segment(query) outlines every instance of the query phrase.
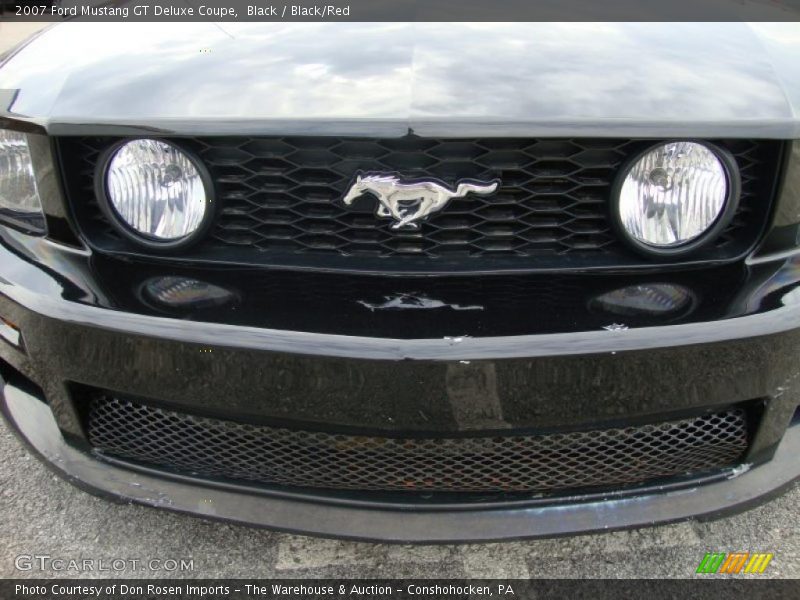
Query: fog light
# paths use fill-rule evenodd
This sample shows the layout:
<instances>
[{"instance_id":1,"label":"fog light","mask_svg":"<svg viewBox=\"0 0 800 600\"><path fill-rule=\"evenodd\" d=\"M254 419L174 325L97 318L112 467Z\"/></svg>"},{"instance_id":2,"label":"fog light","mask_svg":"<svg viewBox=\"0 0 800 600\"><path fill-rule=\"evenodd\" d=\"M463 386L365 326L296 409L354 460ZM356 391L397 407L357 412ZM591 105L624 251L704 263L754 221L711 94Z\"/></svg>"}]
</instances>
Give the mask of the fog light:
<instances>
[{"instance_id":1,"label":"fog light","mask_svg":"<svg viewBox=\"0 0 800 600\"><path fill-rule=\"evenodd\" d=\"M144 282L143 287L144 295L150 300L164 307L171 308L198 309L220 306L235 298L235 294L221 287L193 279L175 276L154 277Z\"/></svg>"},{"instance_id":2,"label":"fog light","mask_svg":"<svg viewBox=\"0 0 800 600\"><path fill-rule=\"evenodd\" d=\"M612 291L597 297L592 302L593 307L599 308L607 312L624 316L651 315L655 316L672 314L686 308L692 300L692 293L683 286L672 284L648 284L630 286Z\"/></svg>"},{"instance_id":3,"label":"fog light","mask_svg":"<svg viewBox=\"0 0 800 600\"><path fill-rule=\"evenodd\" d=\"M672 254L686 252L708 239L726 223L724 216L730 217L738 196L738 173L733 158L722 150L694 142L678 141L658 145L647 151L632 164L624 176L616 198L615 219L630 242L641 250L654 254Z\"/></svg>"},{"instance_id":4,"label":"fog light","mask_svg":"<svg viewBox=\"0 0 800 600\"><path fill-rule=\"evenodd\" d=\"M210 222L211 184L204 167L184 151L167 142L150 139L139 139L125 143L113 150L107 158L105 181L99 193L112 220L126 236L141 244L157 248L170 248L185 245L200 236Z\"/></svg>"}]
</instances>

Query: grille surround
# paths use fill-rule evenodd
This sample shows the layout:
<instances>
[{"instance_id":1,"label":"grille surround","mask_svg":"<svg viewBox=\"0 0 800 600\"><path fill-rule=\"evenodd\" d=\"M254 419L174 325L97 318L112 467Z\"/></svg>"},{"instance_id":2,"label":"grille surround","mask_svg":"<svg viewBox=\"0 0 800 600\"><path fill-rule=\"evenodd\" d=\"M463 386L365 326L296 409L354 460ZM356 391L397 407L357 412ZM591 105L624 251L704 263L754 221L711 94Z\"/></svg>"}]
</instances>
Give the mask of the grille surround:
<instances>
[{"instance_id":1,"label":"grille surround","mask_svg":"<svg viewBox=\"0 0 800 600\"><path fill-rule=\"evenodd\" d=\"M396 271L400 272L522 270L652 266L653 261L636 254L613 232L610 212L612 188L622 167L645 148L664 140L511 138L434 139L410 136L392 139L332 137L306 137L164 138L200 157L213 178L219 210L209 236L189 252L177 256L186 260L346 270ZM707 140L732 153L742 175L742 198L732 220L715 240L696 252L674 261L724 261L737 259L753 247L766 223L780 162L782 143L745 140ZM357 172L395 172L404 177L435 177L451 184L460 179L503 180L496 194L455 199L422 223L418 231L391 230L391 220L376 218L377 199L365 194L347 208L339 201ZM107 252L142 253L135 245L119 238L98 208L94 187L97 157L120 138L78 138L58 139L66 187L80 228L92 245Z\"/></svg>"},{"instance_id":2,"label":"grille surround","mask_svg":"<svg viewBox=\"0 0 800 600\"><path fill-rule=\"evenodd\" d=\"M475 437L388 437L303 430L242 423L192 415L109 396L92 398L87 417L88 442L101 454L199 476L294 488L378 492L475 493L543 493L628 486L731 467L746 451L749 443L747 413L741 408L658 423L592 430L533 434L502 431Z\"/></svg>"}]
</instances>

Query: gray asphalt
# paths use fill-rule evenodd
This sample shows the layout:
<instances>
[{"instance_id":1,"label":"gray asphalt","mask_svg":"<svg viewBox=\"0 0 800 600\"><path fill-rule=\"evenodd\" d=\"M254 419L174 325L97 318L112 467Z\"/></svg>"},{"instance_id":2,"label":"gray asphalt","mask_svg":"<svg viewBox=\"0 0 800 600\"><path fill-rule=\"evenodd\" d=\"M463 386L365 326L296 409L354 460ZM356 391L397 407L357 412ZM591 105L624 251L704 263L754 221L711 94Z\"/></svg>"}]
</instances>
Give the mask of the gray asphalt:
<instances>
[{"instance_id":1,"label":"gray asphalt","mask_svg":"<svg viewBox=\"0 0 800 600\"><path fill-rule=\"evenodd\" d=\"M489 577L493 578L540 577L667 577L674 578L695 577L694 571L706 551L772 552L776 555L763 576L800 578L800 486L764 506L714 522L691 522L604 534L508 543L415 546L348 542L298 536L215 522L135 505L120 505L89 495L54 475L25 449L3 423L0 430L0 577L108 576L135 577L288 577L295 578L318 577ZM171 567L168 559L192 561L192 571L140 570L78 572L52 569L23 571L16 569L17 556L44 555L64 559L91 559L109 569L113 559L137 560L139 568L154 558Z\"/></svg>"}]
</instances>

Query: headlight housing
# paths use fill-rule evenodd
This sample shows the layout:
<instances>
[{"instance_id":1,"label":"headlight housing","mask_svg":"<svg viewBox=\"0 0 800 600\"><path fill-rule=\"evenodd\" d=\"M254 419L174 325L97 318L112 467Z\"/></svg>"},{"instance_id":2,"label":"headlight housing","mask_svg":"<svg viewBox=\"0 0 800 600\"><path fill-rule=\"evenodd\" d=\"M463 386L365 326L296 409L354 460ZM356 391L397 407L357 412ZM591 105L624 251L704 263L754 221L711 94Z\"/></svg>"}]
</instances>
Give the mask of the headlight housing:
<instances>
[{"instance_id":1,"label":"headlight housing","mask_svg":"<svg viewBox=\"0 0 800 600\"><path fill-rule=\"evenodd\" d=\"M653 146L637 157L621 174L614 198L613 215L616 225L632 247L651 256L684 254L690 252L709 240L722 230L732 216L738 201L740 183L735 160L726 151L707 144L689 141L673 141Z\"/></svg>"},{"instance_id":2,"label":"headlight housing","mask_svg":"<svg viewBox=\"0 0 800 600\"><path fill-rule=\"evenodd\" d=\"M156 249L183 247L196 240L205 232L212 219L212 186L207 171L201 162L182 149L171 143L154 139L135 139L112 147L100 164L98 197L102 199L102 206L110 220L122 234L141 245Z\"/></svg>"},{"instance_id":3,"label":"headlight housing","mask_svg":"<svg viewBox=\"0 0 800 600\"><path fill-rule=\"evenodd\" d=\"M44 219L28 135L17 131L0 130L0 221L13 225L32 233L44 233Z\"/></svg>"}]
</instances>

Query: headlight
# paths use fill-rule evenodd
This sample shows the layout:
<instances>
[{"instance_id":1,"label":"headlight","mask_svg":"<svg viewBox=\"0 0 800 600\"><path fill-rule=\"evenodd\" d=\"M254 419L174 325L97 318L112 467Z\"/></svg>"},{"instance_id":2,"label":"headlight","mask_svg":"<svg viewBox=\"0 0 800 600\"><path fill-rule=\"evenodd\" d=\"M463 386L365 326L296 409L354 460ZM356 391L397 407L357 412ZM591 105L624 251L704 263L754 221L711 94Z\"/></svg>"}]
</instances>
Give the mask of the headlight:
<instances>
[{"instance_id":1,"label":"headlight","mask_svg":"<svg viewBox=\"0 0 800 600\"><path fill-rule=\"evenodd\" d=\"M211 187L205 169L184 151L167 142L149 139L140 139L127 142L115 148L107 157L104 188L101 194L112 220L127 237L146 246L168 248L183 246L200 235L210 222Z\"/></svg>"},{"instance_id":2,"label":"headlight","mask_svg":"<svg viewBox=\"0 0 800 600\"><path fill-rule=\"evenodd\" d=\"M615 218L632 245L651 254L673 254L687 252L695 248L721 229L731 215L738 197L738 175L733 158L721 151L696 142L679 141L661 144L650 149L637 159L626 172L618 193Z\"/></svg>"},{"instance_id":3,"label":"headlight","mask_svg":"<svg viewBox=\"0 0 800 600\"><path fill-rule=\"evenodd\" d=\"M0 129L0 220L31 230L43 231L44 220L27 134Z\"/></svg>"}]
</instances>

